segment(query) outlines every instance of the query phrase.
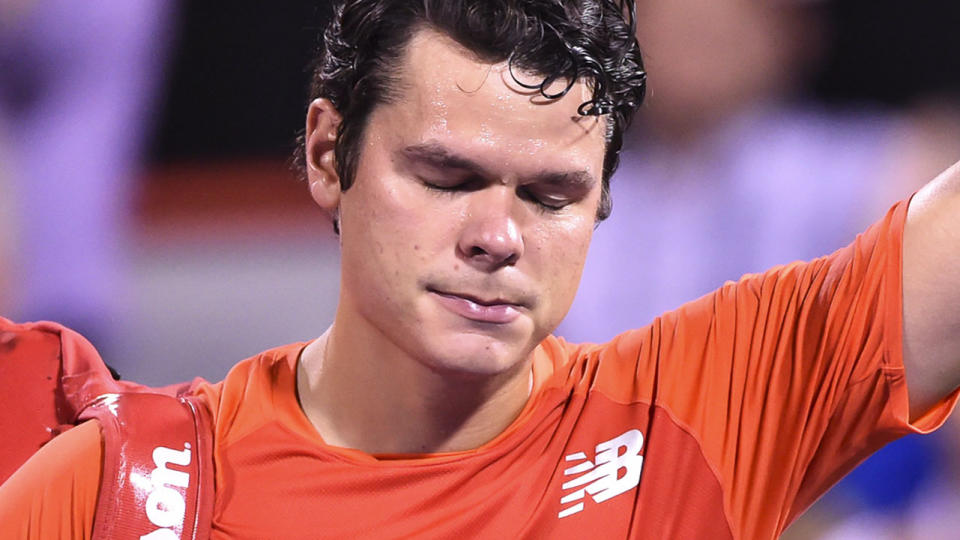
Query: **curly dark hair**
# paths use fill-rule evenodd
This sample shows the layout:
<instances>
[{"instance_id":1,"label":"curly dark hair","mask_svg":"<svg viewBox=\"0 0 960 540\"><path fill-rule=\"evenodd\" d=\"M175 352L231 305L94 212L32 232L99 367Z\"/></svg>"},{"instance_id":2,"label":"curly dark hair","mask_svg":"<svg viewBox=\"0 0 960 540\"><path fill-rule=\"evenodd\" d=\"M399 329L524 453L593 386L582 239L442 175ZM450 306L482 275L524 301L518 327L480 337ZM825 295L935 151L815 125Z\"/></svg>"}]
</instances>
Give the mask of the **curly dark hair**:
<instances>
[{"instance_id":1,"label":"curly dark hair","mask_svg":"<svg viewBox=\"0 0 960 540\"><path fill-rule=\"evenodd\" d=\"M335 160L343 191L353 183L367 121L374 107L399 100L399 72L406 45L419 29L428 28L445 34L489 63L508 61L509 67L543 76L541 83L532 86L517 80L520 85L539 90L545 98L561 98L579 79L588 82L593 97L578 108L581 115L609 115L602 179L602 199L597 214L598 221L610 216L609 180L618 165L623 134L644 98L647 80L635 34L635 1L629 0L337 0L312 70L310 100L327 97L342 115L335 147ZM300 135L293 162L302 175L305 170L304 135ZM567 82L561 93L548 93L546 89L557 80Z\"/></svg>"}]
</instances>

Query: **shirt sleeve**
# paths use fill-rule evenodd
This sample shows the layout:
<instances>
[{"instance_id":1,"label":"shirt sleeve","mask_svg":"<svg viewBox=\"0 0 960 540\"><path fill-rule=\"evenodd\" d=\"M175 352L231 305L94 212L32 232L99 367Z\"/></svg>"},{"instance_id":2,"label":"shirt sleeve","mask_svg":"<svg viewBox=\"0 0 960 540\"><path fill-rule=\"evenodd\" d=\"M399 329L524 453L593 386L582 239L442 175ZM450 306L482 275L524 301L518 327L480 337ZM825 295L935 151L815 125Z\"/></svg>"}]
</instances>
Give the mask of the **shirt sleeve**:
<instances>
[{"instance_id":1,"label":"shirt sleeve","mask_svg":"<svg viewBox=\"0 0 960 540\"><path fill-rule=\"evenodd\" d=\"M901 241L908 203L904 201L847 247L817 260L778 267L762 274L749 275L663 317L647 331L652 344L648 369L656 370L656 399L697 436L723 487L725 509L736 537L755 538L775 536L840 478L884 444L910 432L929 432L943 423L957 399L956 391L911 424L902 355Z\"/></svg>"},{"instance_id":2,"label":"shirt sleeve","mask_svg":"<svg viewBox=\"0 0 960 540\"><path fill-rule=\"evenodd\" d=\"M102 466L102 440L98 422L92 419L58 436L44 446L0 486L0 539L21 540L71 539L91 539Z\"/></svg>"}]
</instances>

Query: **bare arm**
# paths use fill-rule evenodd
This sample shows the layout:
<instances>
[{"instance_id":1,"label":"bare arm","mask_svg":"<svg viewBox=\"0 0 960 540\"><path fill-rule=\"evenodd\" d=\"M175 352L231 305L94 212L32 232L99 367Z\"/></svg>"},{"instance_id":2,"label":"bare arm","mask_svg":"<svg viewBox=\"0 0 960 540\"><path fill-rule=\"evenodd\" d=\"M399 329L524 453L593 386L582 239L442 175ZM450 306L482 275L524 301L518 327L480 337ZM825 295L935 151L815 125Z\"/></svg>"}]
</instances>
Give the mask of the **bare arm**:
<instances>
[{"instance_id":1,"label":"bare arm","mask_svg":"<svg viewBox=\"0 0 960 540\"><path fill-rule=\"evenodd\" d=\"M909 394L911 419L915 418L960 385L960 163L957 163L921 189L911 202L904 234L903 275L904 360Z\"/></svg>"}]
</instances>

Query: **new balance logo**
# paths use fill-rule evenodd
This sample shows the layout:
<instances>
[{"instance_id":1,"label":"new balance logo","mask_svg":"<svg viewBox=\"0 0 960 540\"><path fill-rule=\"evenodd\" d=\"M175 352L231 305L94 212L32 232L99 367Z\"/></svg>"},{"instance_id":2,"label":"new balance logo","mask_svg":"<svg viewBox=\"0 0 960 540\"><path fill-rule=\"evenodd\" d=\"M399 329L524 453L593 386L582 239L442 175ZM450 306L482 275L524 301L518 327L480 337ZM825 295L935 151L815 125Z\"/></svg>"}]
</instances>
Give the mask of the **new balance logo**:
<instances>
[{"instance_id":1,"label":"new balance logo","mask_svg":"<svg viewBox=\"0 0 960 540\"><path fill-rule=\"evenodd\" d=\"M592 463L582 451L565 456L565 461L578 463L564 470L564 476L578 476L562 484L563 491L576 489L561 497L561 505L567 505L559 512L558 517L562 518L578 513L584 509L584 498L588 493L596 503L601 503L636 487L639 483L644 458L639 453L643 445L643 434L638 430L632 429L615 438L597 445L595 451L595 459Z\"/></svg>"}]
</instances>

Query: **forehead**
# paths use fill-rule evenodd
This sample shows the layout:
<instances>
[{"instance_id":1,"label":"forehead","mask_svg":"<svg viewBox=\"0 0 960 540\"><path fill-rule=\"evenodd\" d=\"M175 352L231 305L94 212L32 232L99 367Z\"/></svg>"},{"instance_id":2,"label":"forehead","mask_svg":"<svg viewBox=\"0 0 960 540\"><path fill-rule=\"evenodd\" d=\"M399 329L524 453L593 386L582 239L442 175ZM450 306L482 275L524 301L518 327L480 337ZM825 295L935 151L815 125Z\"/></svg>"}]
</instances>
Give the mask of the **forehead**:
<instances>
[{"instance_id":1,"label":"forehead","mask_svg":"<svg viewBox=\"0 0 960 540\"><path fill-rule=\"evenodd\" d=\"M399 98L390 104L379 107L374 114L380 113L398 129L393 130L409 143L434 141L444 143L469 145L478 151L488 149L525 158L529 166L536 166L538 161L562 158L600 177L603 157L605 120L594 116L581 116L578 107L593 96L589 88L583 81L576 82L564 96L558 99L547 99L538 90L526 88L515 79L527 84L539 84L544 76L510 68L506 62L488 63L447 36L429 29L422 29L412 37L407 47L400 75ZM545 90L551 94L562 91L567 81L557 81Z\"/></svg>"}]
</instances>

